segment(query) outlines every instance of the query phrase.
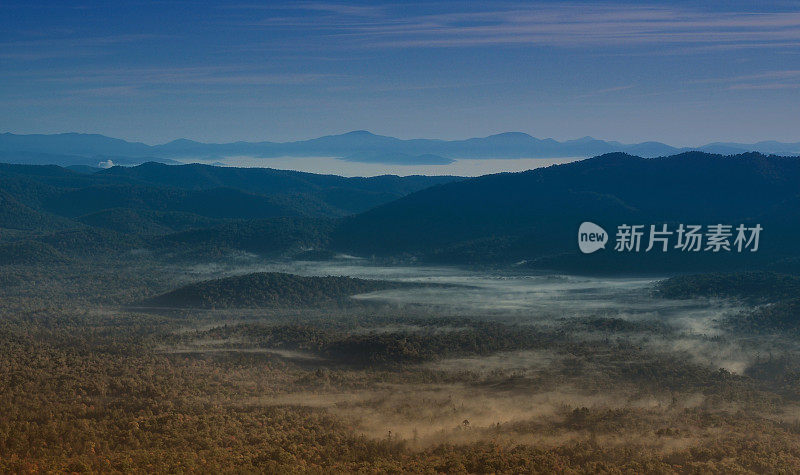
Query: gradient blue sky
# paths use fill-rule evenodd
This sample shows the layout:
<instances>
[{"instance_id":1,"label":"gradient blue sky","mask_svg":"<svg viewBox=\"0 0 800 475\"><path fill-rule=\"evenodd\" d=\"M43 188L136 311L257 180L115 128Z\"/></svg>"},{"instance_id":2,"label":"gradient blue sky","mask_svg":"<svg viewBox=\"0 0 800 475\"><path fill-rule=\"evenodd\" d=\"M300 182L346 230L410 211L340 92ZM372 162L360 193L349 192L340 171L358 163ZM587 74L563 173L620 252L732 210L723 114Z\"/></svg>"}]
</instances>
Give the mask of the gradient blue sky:
<instances>
[{"instance_id":1,"label":"gradient blue sky","mask_svg":"<svg viewBox=\"0 0 800 475\"><path fill-rule=\"evenodd\" d=\"M5 0L0 3L0 130L19 133L92 132L155 144L180 137L205 141L290 140L360 129L401 137L465 138L505 131L523 131L542 138L570 139L587 135L627 142L658 140L682 147L717 141L800 140L800 12L797 2L396 2L129 2L48 2Z\"/></svg>"}]
</instances>

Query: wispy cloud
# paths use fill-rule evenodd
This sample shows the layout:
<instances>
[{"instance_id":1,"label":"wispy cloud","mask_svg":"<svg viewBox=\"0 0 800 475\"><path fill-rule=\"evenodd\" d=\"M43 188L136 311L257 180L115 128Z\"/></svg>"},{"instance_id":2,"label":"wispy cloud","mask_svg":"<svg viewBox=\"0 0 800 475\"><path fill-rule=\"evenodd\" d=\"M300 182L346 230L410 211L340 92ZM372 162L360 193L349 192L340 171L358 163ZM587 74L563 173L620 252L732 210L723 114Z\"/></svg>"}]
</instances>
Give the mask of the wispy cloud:
<instances>
[{"instance_id":1,"label":"wispy cloud","mask_svg":"<svg viewBox=\"0 0 800 475\"><path fill-rule=\"evenodd\" d=\"M416 14L405 16L390 8L349 7L341 4L314 3L300 4L287 11L272 9L273 14L246 20L250 26L277 29L301 30L324 38L328 46L371 48L460 47L500 45L535 45L559 47L669 45L711 46L729 48L777 48L796 45L800 40L800 12L769 13L740 11L726 12L711 12L666 6L658 7L626 4L584 3L543 4L539 3L504 3L491 9L441 13Z\"/></svg>"},{"instance_id":2,"label":"wispy cloud","mask_svg":"<svg viewBox=\"0 0 800 475\"><path fill-rule=\"evenodd\" d=\"M56 83L69 83L86 84L97 83L138 86L169 85L226 85L230 86L267 85L285 85L306 84L325 79L330 79L338 76L329 74L274 72L267 72L241 66L198 66L196 67L151 67L129 68L85 68L53 71L49 70L26 71L20 75L32 80Z\"/></svg>"},{"instance_id":3,"label":"wispy cloud","mask_svg":"<svg viewBox=\"0 0 800 475\"><path fill-rule=\"evenodd\" d=\"M313 11L339 15L369 17L379 17L384 15L388 11L388 6L378 5L361 5L337 3L313 2L295 2L288 4L279 4L267 2L260 4L256 3L244 4L224 4L220 6L220 9L250 11L254 10L283 11Z\"/></svg>"},{"instance_id":4,"label":"wispy cloud","mask_svg":"<svg viewBox=\"0 0 800 475\"><path fill-rule=\"evenodd\" d=\"M230 66L224 67L204 67L85 68L58 70L44 69L33 71L0 74L0 79L22 81L27 84L38 83L54 94L66 97L108 98L121 97L137 97L158 96L163 94L188 93L197 96L220 94L229 94L232 88L259 88L279 86L301 86L311 84L319 84L323 79L326 83L341 76L326 74L302 73L279 73L256 70L251 68Z\"/></svg>"},{"instance_id":5,"label":"wispy cloud","mask_svg":"<svg viewBox=\"0 0 800 475\"><path fill-rule=\"evenodd\" d=\"M775 90L796 89L800 89L800 79L796 82L788 83L785 82L781 83L776 82L760 84L746 83L730 85L729 90Z\"/></svg>"},{"instance_id":6,"label":"wispy cloud","mask_svg":"<svg viewBox=\"0 0 800 475\"><path fill-rule=\"evenodd\" d=\"M800 70L796 69L790 69L788 70L778 70L766 71L758 73L740 75L736 75L691 81L690 84L727 84L727 89L732 91L759 90L773 90L796 89L800 88Z\"/></svg>"},{"instance_id":7,"label":"wispy cloud","mask_svg":"<svg viewBox=\"0 0 800 475\"><path fill-rule=\"evenodd\" d=\"M112 54L114 46L127 43L134 43L168 38L168 35L158 34L122 34L106 36L76 37L57 35L53 37L0 42L0 58L16 60L30 60L96 56Z\"/></svg>"},{"instance_id":8,"label":"wispy cloud","mask_svg":"<svg viewBox=\"0 0 800 475\"><path fill-rule=\"evenodd\" d=\"M608 88L600 89L576 96L578 98L585 98L598 96L627 90L631 89L636 86L632 84L628 84L630 85L626 85Z\"/></svg>"}]
</instances>

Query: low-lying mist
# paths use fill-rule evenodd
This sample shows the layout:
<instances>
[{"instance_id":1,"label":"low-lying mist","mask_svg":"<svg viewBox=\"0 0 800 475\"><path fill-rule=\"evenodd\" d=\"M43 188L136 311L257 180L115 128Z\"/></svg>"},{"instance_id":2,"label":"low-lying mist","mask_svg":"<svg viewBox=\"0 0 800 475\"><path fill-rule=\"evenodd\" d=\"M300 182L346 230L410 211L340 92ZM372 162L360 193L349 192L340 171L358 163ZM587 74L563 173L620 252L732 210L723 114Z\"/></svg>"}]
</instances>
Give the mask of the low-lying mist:
<instances>
[{"instance_id":1,"label":"low-lying mist","mask_svg":"<svg viewBox=\"0 0 800 475\"><path fill-rule=\"evenodd\" d=\"M295 157L291 156L275 157L261 157L233 156L206 160L182 160L186 163L196 162L224 166L264 168L265 167L314 173L332 174L351 177L390 175L408 176L413 175L430 175L477 176L494 173L522 171L580 160L584 157L568 158L520 158L484 160L480 159L459 159L448 165L410 165L360 162L343 160L333 157Z\"/></svg>"},{"instance_id":2,"label":"low-lying mist","mask_svg":"<svg viewBox=\"0 0 800 475\"><path fill-rule=\"evenodd\" d=\"M625 278L592 277L560 274L525 274L474 270L439 266L394 266L370 265L365 259L342 258L329 261L264 262L200 265L190 267L190 274L197 279L244 274L254 272L281 272L309 276L339 275L367 279L436 284L449 284L418 288L406 288L385 290L354 296L356 300L391 304L398 307L428 307L442 314L508 318L523 322L542 324L554 319L596 317L667 323L693 333L713 335L719 331L715 324L720 318L743 310L741 303L719 299L666 299L654 295L653 290L658 278Z\"/></svg>"},{"instance_id":3,"label":"low-lying mist","mask_svg":"<svg viewBox=\"0 0 800 475\"><path fill-rule=\"evenodd\" d=\"M284 360L295 369L295 384L274 394L249 398L241 404L263 406L300 406L326 411L351 422L353 429L371 438L403 440L420 449L443 443L472 443L478 441L551 447L571 441L589 440L607 446L641 446L660 454L715 442L721 434L746 438L750 417L763 418L765 424L794 424L800 421L798 402L791 399L779 403L764 390L775 388L771 375L784 373L796 363L799 345L786 340L742 336L726 328L727 319L757 307L732 298L664 298L656 289L659 278L595 277L559 274L529 274L435 266L387 266L345 256L327 261L245 261L208 265L199 264L186 269L186 279L197 280L260 272L280 272L308 276L341 276L436 285L382 290L352 296L353 308L255 311L222 313L226 322L186 332L182 344L161 351L217 357L214 352L264 354ZM719 414L726 422L697 418L697 414ZM772 358L786 354L786 361Z\"/></svg>"}]
</instances>

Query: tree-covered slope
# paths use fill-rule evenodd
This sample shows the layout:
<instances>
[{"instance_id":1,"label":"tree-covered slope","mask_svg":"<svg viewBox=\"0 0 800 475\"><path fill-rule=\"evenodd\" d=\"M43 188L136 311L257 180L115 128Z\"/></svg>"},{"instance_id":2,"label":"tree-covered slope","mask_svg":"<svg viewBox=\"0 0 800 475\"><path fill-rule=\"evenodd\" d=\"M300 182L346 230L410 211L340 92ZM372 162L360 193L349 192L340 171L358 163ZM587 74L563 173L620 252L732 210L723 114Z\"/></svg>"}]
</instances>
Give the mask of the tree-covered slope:
<instances>
[{"instance_id":1,"label":"tree-covered slope","mask_svg":"<svg viewBox=\"0 0 800 475\"><path fill-rule=\"evenodd\" d=\"M99 180L111 180L189 190L205 190L217 188L229 188L265 196L281 195L319 200L333 209L324 211L329 215L336 214L342 215L360 212L430 186L453 181L457 177L419 176L400 177L391 175L364 178L360 177L349 178L333 175L326 175L265 168L251 168L219 167L197 164L173 166L156 163L146 163L136 167L115 167L97 173Z\"/></svg>"},{"instance_id":2,"label":"tree-covered slope","mask_svg":"<svg viewBox=\"0 0 800 475\"><path fill-rule=\"evenodd\" d=\"M307 277L281 273L255 273L246 275L200 282L188 285L159 296L153 297L143 303L148 306L203 308L238 308L257 307L310 306L341 301L356 294L404 286L408 284L336 276L316 277Z\"/></svg>"},{"instance_id":3,"label":"tree-covered slope","mask_svg":"<svg viewBox=\"0 0 800 475\"><path fill-rule=\"evenodd\" d=\"M121 207L102 210L75 218L82 223L94 227L107 229L128 234L151 235L160 235L192 229L210 227L218 224L219 219L211 218L190 213L175 211L163 211L143 210Z\"/></svg>"},{"instance_id":4,"label":"tree-covered slope","mask_svg":"<svg viewBox=\"0 0 800 475\"><path fill-rule=\"evenodd\" d=\"M197 252L216 254L236 249L275 255L282 252L294 253L326 246L333 219L390 201L433 184L453 181L454 177L386 176L367 178L353 178L269 169L215 167L202 165L169 166L153 163L130 168L119 167L88 173L81 173L57 166L0 164L0 242L27 241L51 245L67 255L82 255L102 249L113 252L143 248L168 252L175 256Z\"/></svg>"},{"instance_id":5,"label":"tree-covered slope","mask_svg":"<svg viewBox=\"0 0 800 475\"><path fill-rule=\"evenodd\" d=\"M657 290L658 294L666 298L720 297L725 298L736 298L760 301L775 301L800 296L800 276L773 272L765 272L714 273L676 276L659 283Z\"/></svg>"},{"instance_id":6,"label":"tree-covered slope","mask_svg":"<svg viewBox=\"0 0 800 475\"><path fill-rule=\"evenodd\" d=\"M151 246L157 249L176 250L194 249L215 250L237 249L262 254L273 255L288 252L297 252L302 250L323 248L327 246L328 235L333 227L333 220L321 218L276 218L269 219L228 222L204 228L188 230L165 235L151 240Z\"/></svg>"},{"instance_id":7,"label":"tree-covered slope","mask_svg":"<svg viewBox=\"0 0 800 475\"><path fill-rule=\"evenodd\" d=\"M578 226L584 221L598 223L611 233L612 246L616 226L623 224L733 224L761 222L771 238L764 238L759 257L777 258L793 251L790 242L799 238L800 223L785 216L800 207L800 159L749 154L724 156L693 152L668 157L648 159L615 153L568 164L516 173L489 175L429 188L345 220L333 235L333 245L340 250L363 254L393 255L409 254L451 262L486 262L549 259L546 264L555 266L572 261L578 267L592 261L602 266L618 264L621 258L608 252L584 256L578 255L576 240ZM651 254L647 259L664 260L664 266L675 260ZM643 259L641 255L625 259Z\"/></svg>"}]
</instances>

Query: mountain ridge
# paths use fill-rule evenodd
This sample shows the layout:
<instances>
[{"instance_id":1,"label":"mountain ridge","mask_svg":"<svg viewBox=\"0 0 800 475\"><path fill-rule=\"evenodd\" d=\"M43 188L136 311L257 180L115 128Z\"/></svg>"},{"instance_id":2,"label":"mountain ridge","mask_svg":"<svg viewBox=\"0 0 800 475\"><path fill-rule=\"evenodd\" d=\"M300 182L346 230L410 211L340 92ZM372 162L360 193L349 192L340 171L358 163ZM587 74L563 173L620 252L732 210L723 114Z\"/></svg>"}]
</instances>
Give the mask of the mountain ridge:
<instances>
[{"instance_id":1,"label":"mountain ridge","mask_svg":"<svg viewBox=\"0 0 800 475\"><path fill-rule=\"evenodd\" d=\"M752 152L781 155L800 155L800 142L787 143L767 140L750 144L734 142L712 142L699 147L675 147L655 140L629 144L598 139L588 136L559 142L551 138L538 138L523 132L504 132L481 137L453 140L416 138L402 139L361 130L334 134L303 140L283 142L264 141L250 142L207 143L181 138L155 145L127 141L98 134L67 133L59 134L26 134L0 133L0 160L13 163L56 163L60 165L94 165L103 160L128 165L154 161L174 164L174 159L214 159L229 156L250 156L260 158L287 156L327 156L349 161L403 165L431 164L445 165L457 159L532 158L585 158L615 152L623 152L647 158L666 156L689 151L729 154Z\"/></svg>"},{"instance_id":2,"label":"mountain ridge","mask_svg":"<svg viewBox=\"0 0 800 475\"><path fill-rule=\"evenodd\" d=\"M333 250L355 255L385 257L406 256L431 263L484 264L535 262L538 268L586 271L608 269L636 272L653 272L692 269L777 265L781 260L798 256L795 243L800 236L800 157L782 157L751 153L729 156L688 151L674 156L649 159L617 152L574 162L521 172L486 175L427 188L344 219L331 238ZM757 222L767 230L758 254L617 253L611 249L589 256L579 254L575 239L578 226L585 221L596 223L609 232L613 246L615 231L620 224L669 225L673 231L679 223L707 226L718 223L754 226Z\"/></svg>"}]
</instances>

